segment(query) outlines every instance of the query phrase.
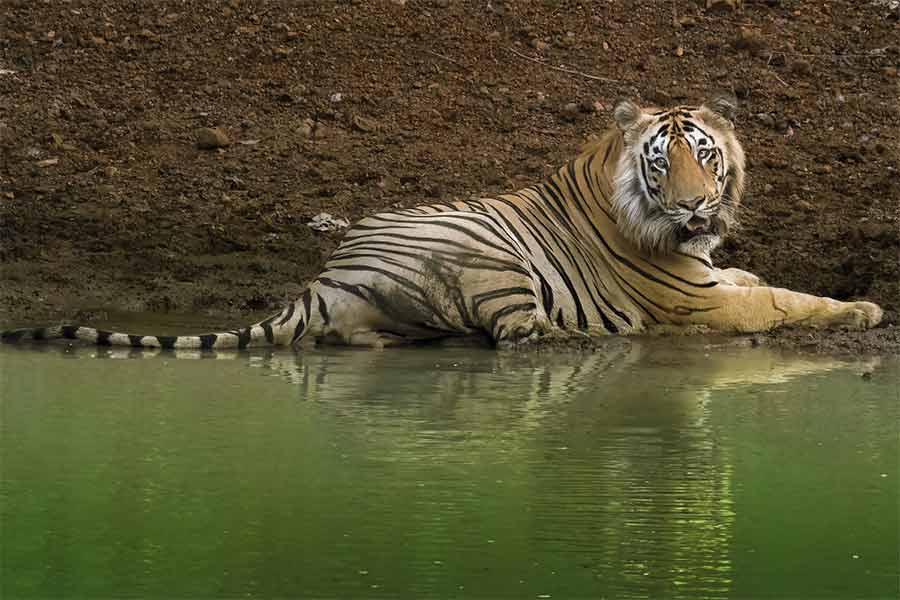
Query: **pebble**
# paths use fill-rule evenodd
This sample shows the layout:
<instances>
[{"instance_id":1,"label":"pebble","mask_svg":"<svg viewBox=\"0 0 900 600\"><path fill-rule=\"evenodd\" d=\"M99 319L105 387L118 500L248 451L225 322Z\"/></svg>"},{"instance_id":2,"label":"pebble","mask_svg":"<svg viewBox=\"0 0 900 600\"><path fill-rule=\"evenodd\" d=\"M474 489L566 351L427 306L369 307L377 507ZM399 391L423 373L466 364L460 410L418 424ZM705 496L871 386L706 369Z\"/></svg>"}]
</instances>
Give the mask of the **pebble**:
<instances>
[{"instance_id":1,"label":"pebble","mask_svg":"<svg viewBox=\"0 0 900 600\"><path fill-rule=\"evenodd\" d=\"M202 128L197 131L197 146L201 149L216 149L230 145L231 142L226 133L221 128Z\"/></svg>"},{"instance_id":2,"label":"pebble","mask_svg":"<svg viewBox=\"0 0 900 600\"><path fill-rule=\"evenodd\" d=\"M827 165L816 165L813 169L814 174L828 174L832 173L832 166L825 164Z\"/></svg>"},{"instance_id":3,"label":"pebble","mask_svg":"<svg viewBox=\"0 0 900 600\"><path fill-rule=\"evenodd\" d=\"M568 121L574 121L580 111L580 107L578 103L571 102L564 105L561 109L561 116L563 120Z\"/></svg>"}]
</instances>

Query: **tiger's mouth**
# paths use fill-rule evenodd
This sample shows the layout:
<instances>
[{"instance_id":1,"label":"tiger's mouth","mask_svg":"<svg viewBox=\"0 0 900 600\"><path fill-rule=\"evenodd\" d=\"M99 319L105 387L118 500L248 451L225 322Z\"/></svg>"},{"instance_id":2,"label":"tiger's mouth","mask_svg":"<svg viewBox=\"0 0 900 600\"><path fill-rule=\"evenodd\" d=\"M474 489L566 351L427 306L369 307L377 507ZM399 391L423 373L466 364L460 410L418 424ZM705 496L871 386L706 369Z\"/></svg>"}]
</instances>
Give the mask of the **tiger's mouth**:
<instances>
[{"instance_id":1,"label":"tiger's mouth","mask_svg":"<svg viewBox=\"0 0 900 600\"><path fill-rule=\"evenodd\" d=\"M725 225L723 220L717 216L708 217L700 215L694 215L678 229L678 242L684 242L697 237L707 235L721 235Z\"/></svg>"},{"instance_id":2,"label":"tiger's mouth","mask_svg":"<svg viewBox=\"0 0 900 600\"><path fill-rule=\"evenodd\" d=\"M706 232L711 225L710 219L704 216L697 215L693 215L685 225L685 229L692 235L699 235Z\"/></svg>"}]
</instances>

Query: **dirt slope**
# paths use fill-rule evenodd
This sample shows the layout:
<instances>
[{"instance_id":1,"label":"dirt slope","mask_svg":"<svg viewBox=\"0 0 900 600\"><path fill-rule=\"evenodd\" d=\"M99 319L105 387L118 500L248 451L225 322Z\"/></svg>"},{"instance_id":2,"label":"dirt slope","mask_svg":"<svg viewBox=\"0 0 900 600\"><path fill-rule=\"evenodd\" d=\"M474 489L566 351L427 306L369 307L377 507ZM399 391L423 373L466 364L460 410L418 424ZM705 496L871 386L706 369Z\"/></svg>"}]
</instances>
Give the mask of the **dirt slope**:
<instances>
[{"instance_id":1,"label":"dirt slope","mask_svg":"<svg viewBox=\"0 0 900 600\"><path fill-rule=\"evenodd\" d=\"M900 351L897 311L900 304L900 126L900 28L897 11L883 0L838 1L746 0L743 10L707 10L702 1L422 0L395 1L4 0L0 22L0 325L22 325L64 318L106 319L108 310L197 312L222 325L261 317L297 295L341 236L314 232L305 224L322 210L352 221L379 208L501 192L536 181L570 157L587 137L607 128L615 98L624 97L663 104L702 100L717 88L732 89L743 103L737 124L749 158L749 186L741 228L716 257L718 263L754 271L773 284L842 299L868 298L887 309L887 327L865 334L781 333L772 343L830 349ZM233 143L221 149L199 150L196 131L219 126Z\"/></svg>"}]
</instances>

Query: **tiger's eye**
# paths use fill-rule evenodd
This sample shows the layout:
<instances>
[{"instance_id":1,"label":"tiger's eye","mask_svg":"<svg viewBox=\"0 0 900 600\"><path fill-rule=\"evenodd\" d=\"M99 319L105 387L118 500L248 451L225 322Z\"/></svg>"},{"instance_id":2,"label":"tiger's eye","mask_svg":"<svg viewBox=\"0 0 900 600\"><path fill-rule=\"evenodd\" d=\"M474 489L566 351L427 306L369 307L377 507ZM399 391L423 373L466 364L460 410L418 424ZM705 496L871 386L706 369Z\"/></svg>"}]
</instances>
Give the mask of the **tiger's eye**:
<instances>
[{"instance_id":1,"label":"tiger's eye","mask_svg":"<svg viewBox=\"0 0 900 600\"><path fill-rule=\"evenodd\" d=\"M668 166L668 163L666 159L662 157L657 157L659 158L654 159L652 163L655 167L661 170L666 170Z\"/></svg>"},{"instance_id":2,"label":"tiger's eye","mask_svg":"<svg viewBox=\"0 0 900 600\"><path fill-rule=\"evenodd\" d=\"M704 161L710 154L710 153L709 149L703 148L698 151L697 155L697 159L700 161Z\"/></svg>"}]
</instances>

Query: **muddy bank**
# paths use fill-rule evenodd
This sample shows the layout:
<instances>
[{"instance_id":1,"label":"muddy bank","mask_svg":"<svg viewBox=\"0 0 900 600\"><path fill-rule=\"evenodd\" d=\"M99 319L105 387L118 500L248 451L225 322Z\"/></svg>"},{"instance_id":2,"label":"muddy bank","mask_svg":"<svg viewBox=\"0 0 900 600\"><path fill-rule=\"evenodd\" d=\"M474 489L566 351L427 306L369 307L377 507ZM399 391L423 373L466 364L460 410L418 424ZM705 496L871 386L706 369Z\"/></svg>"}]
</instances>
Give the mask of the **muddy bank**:
<instances>
[{"instance_id":1,"label":"muddy bank","mask_svg":"<svg viewBox=\"0 0 900 600\"><path fill-rule=\"evenodd\" d=\"M896 14L878 2L745 1L743 11L683 0L661 6L651 2L457 2L410 0L406 2L78 1L64 3L9 0L0 17L0 325L13 326L72 319L95 321L114 311L203 314L210 324L231 325L263 317L297 296L341 237L339 232L316 232L306 224L321 211L352 221L382 208L496 193L533 183L573 155L583 141L607 127L616 97L666 104L701 100L717 89L732 89L741 101L738 128L749 158L749 183L741 226L715 258L717 263L753 271L775 285L841 299L871 299L886 309L885 324L871 333L789 331L763 337L767 343L818 352L900 352L897 313L900 296L899 76L900 30ZM217 127L226 137L198 147L198 130Z\"/></svg>"}]
</instances>

